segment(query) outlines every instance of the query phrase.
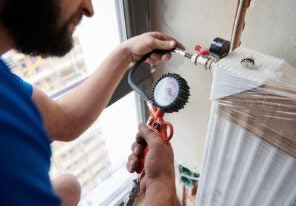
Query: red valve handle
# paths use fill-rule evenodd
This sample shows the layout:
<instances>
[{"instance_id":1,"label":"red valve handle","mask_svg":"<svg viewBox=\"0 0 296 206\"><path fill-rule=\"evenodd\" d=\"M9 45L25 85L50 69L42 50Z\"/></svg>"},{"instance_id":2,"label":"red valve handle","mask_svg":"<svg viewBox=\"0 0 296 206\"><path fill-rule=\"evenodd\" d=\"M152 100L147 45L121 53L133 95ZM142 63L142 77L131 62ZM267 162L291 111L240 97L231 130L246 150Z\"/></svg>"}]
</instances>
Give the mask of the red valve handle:
<instances>
[{"instance_id":1,"label":"red valve handle","mask_svg":"<svg viewBox=\"0 0 296 206\"><path fill-rule=\"evenodd\" d=\"M206 50L202 49L203 48L199 45L196 45L195 48L195 52L196 50L199 54L200 55L205 56L209 56L210 52L209 54L209 50L205 49Z\"/></svg>"},{"instance_id":2,"label":"red valve handle","mask_svg":"<svg viewBox=\"0 0 296 206\"><path fill-rule=\"evenodd\" d=\"M163 121L164 111L159 108L152 106L149 111L150 112L150 116L148 121L147 124L149 128L150 128L164 140L162 141L169 142L173 135L173 126L168 122ZM139 175L140 173L140 180L145 174L144 169L145 159L146 155L149 150L148 144L145 149L141 155L140 160L140 165L139 165L137 170L136 171ZM167 132L168 128L169 130L169 135Z\"/></svg>"}]
</instances>

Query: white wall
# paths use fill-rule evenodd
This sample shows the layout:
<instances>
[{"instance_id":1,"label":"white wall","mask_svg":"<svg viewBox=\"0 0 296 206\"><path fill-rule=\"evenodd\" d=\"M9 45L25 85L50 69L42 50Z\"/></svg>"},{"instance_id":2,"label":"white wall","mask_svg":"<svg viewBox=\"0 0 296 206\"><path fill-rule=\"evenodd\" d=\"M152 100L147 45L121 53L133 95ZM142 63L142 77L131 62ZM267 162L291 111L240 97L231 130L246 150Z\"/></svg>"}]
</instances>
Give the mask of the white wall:
<instances>
[{"instance_id":1,"label":"white wall","mask_svg":"<svg viewBox=\"0 0 296 206\"><path fill-rule=\"evenodd\" d=\"M296 11L295 13L296 5L296 0L286 0L282 1L272 0L253 0L247 12L246 21L246 25L242 35L242 45L270 55L285 59L288 63L295 67L296 67Z\"/></svg>"},{"instance_id":2,"label":"white wall","mask_svg":"<svg viewBox=\"0 0 296 206\"><path fill-rule=\"evenodd\" d=\"M151 0L152 29L166 33L173 36L183 44L189 52L193 52L195 44L199 44L204 47L209 47L212 40L216 37L221 37L225 39L230 40L237 10L238 0L168 0ZM191 96L185 108L177 113L167 114L164 119L173 124L175 131L172 141L177 162L181 163L199 172L201 167L205 140L210 109L209 95L211 87L212 75L210 71L206 71L199 67L194 66L190 61L178 56L174 56L169 62L158 66L159 70L155 73L156 78L160 72L174 72L179 74L187 80L191 88ZM242 36L242 45L268 54L284 58L291 64L296 66L296 16L295 12L296 4L296 0L287 0L283 1L271 0L253 0L247 12L246 19L246 24Z\"/></svg>"}]
</instances>

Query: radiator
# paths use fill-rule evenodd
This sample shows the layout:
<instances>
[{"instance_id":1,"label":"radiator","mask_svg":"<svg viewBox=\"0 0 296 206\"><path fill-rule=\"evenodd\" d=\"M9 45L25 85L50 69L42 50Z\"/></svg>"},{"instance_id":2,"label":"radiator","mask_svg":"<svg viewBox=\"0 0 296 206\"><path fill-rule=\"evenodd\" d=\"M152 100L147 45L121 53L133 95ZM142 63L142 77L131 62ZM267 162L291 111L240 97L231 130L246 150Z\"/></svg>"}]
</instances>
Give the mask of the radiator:
<instances>
[{"instance_id":1,"label":"radiator","mask_svg":"<svg viewBox=\"0 0 296 206\"><path fill-rule=\"evenodd\" d=\"M283 60L242 47L237 49L215 65L213 72L213 80L211 94L212 103L202 167L196 202L196 206L265 206L269 205L282 206L296 206L296 79L296 69ZM255 66L244 68L241 62L246 56L255 59Z\"/></svg>"}]
</instances>

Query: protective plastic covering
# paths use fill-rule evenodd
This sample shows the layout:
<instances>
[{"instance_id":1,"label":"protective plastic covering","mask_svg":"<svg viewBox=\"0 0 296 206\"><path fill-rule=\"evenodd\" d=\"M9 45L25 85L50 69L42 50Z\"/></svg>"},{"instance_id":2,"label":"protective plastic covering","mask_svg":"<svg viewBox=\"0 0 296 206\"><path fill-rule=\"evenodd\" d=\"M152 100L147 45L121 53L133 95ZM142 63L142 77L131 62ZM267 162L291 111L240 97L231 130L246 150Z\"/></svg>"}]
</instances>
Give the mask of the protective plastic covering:
<instances>
[{"instance_id":1,"label":"protective plastic covering","mask_svg":"<svg viewBox=\"0 0 296 206\"><path fill-rule=\"evenodd\" d=\"M273 57L245 48L239 48L215 65L213 72L213 80L211 97L212 101L212 109L209 124L200 183L196 202L198 206L245 205L255 206L276 205L296 205L296 95L296 69L281 59ZM241 63L245 58L255 60L255 65Z\"/></svg>"}]
</instances>

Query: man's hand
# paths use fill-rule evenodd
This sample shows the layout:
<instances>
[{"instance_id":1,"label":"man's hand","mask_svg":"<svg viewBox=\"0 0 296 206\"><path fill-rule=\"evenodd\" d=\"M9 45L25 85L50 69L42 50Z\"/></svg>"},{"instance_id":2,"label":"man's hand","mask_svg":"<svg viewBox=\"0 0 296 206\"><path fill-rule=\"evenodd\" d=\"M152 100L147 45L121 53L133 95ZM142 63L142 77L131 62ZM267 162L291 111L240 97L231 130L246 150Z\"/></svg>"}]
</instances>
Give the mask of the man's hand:
<instances>
[{"instance_id":1,"label":"man's hand","mask_svg":"<svg viewBox=\"0 0 296 206\"><path fill-rule=\"evenodd\" d=\"M150 129L143 123L138 126L139 131L136 138L136 142L133 143L132 148L132 153L129 157L127 165L128 172L135 172L140 162L140 156L144 150L147 144L149 146L149 150L146 156L144 168L145 172L145 176L141 180L141 191L145 193L145 203L148 203L150 205L174 205L176 202L175 175L174 170L174 157L172 148L170 143L166 143L155 133Z\"/></svg>"},{"instance_id":2,"label":"man's hand","mask_svg":"<svg viewBox=\"0 0 296 206\"><path fill-rule=\"evenodd\" d=\"M131 57L131 61L134 62L138 61L141 57L150 52L156 49L165 50L170 50L174 48L178 48L183 50L185 49L183 45L175 40L175 39L169 36L159 32L149 32L142 34L129 39L125 42L122 45L126 47ZM172 57L170 53L161 54L157 54L153 53L146 61L147 63L152 64L157 64L162 61L168 60Z\"/></svg>"},{"instance_id":3,"label":"man's hand","mask_svg":"<svg viewBox=\"0 0 296 206\"><path fill-rule=\"evenodd\" d=\"M109 102L111 97L123 76L129 68L130 62L138 60L146 54L156 49L166 50L170 50L177 47L183 49L184 47L173 38L162 33L158 32L148 32L129 39L118 46L110 53L100 65L98 69L89 76L85 81L72 91L64 95L56 101L54 101L37 88L34 88L32 97L43 117L47 131L53 140L66 141L70 141L80 136L98 117ZM151 54L146 63L155 64L170 58L171 54L169 52L164 54Z\"/></svg>"}]
</instances>

